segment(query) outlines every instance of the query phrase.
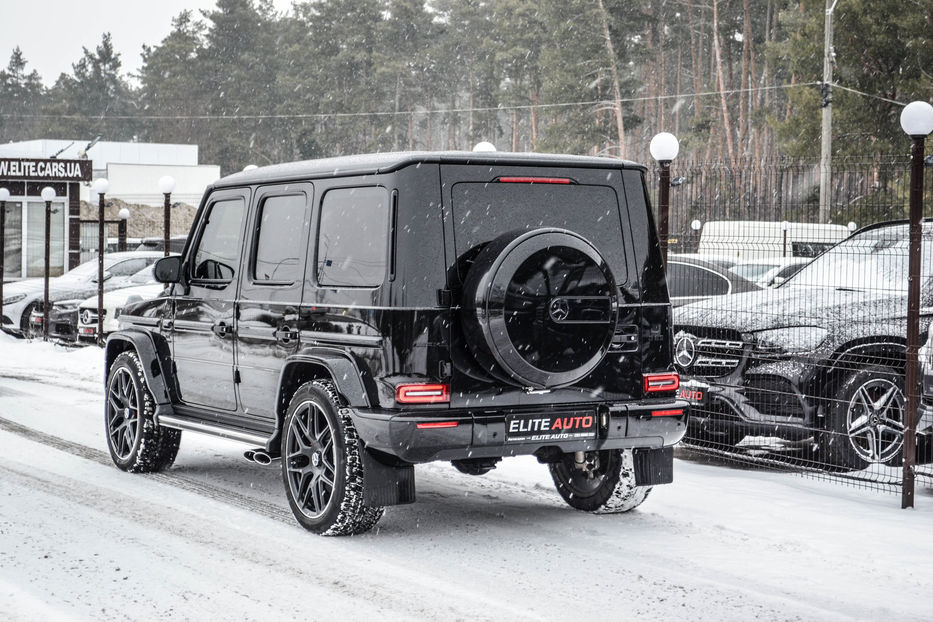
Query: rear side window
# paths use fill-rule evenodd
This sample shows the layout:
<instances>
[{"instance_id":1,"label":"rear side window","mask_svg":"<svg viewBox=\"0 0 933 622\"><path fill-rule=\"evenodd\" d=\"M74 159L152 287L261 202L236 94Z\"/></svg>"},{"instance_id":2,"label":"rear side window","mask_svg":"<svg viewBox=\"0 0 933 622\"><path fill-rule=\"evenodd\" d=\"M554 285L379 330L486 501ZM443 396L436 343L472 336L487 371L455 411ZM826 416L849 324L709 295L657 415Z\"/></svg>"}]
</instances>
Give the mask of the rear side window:
<instances>
[{"instance_id":1,"label":"rear side window","mask_svg":"<svg viewBox=\"0 0 933 622\"><path fill-rule=\"evenodd\" d=\"M319 284L327 286L362 287L374 287L382 284L386 274L389 225L389 192L383 187L360 187L329 190L323 197L321 209L317 258L317 277Z\"/></svg>"},{"instance_id":2,"label":"rear side window","mask_svg":"<svg viewBox=\"0 0 933 622\"><path fill-rule=\"evenodd\" d=\"M299 279L302 270L304 221L306 198L304 194L283 196L271 196L263 200L260 207L253 279L259 282L293 282Z\"/></svg>"},{"instance_id":3,"label":"rear side window","mask_svg":"<svg viewBox=\"0 0 933 622\"><path fill-rule=\"evenodd\" d=\"M194 279L213 281L229 281L234 278L239 257L239 250L245 204L242 199L219 200L211 206L194 257L192 275Z\"/></svg>"},{"instance_id":4,"label":"rear side window","mask_svg":"<svg viewBox=\"0 0 933 622\"><path fill-rule=\"evenodd\" d=\"M709 270L696 266L674 262L670 262L667 267L667 276L670 297L684 297L717 296L729 293L729 282L721 276Z\"/></svg>"}]
</instances>

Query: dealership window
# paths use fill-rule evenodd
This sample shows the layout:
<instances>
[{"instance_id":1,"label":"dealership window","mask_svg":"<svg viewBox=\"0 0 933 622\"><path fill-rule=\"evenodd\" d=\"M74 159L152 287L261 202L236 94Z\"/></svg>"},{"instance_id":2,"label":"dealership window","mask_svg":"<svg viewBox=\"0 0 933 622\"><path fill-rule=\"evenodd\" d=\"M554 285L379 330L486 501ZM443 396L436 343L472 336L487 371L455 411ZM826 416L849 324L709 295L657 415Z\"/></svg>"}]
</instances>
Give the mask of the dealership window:
<instances>
[{"instance_id":1,"label":"dealership window","mask_svg":"<svg viewBox=\"0 0 933 622\"><path fill-rule=\"evenodd\" d=\"M44 277L45 221L45 202L27 202L26 251L27 258L26 277ZM51 207L50 230L50 276L59 276L64 273L65 257L65 204L61 202L52 202Z\"/></svg>"},{"instance_id":2,"label":"dealership window","mask_svg":"<svg viewBox=\"0 0 933 622\"><path fill-rule=\"evenodd\" d=\"M19 278L22 273L22 204L19 202L7 201L3 244L4 260L4 277L9 278Z\"/></svg>"},{"instance_id":3,"label":"dealership window","mask_svg":"<svg viewBox=\"0 0 933 622\"><path fill-rule=\"evenodd\" d=\"M329 286L374 287L382 284L386 275L389 221L389 192L383 187L362 187L331 190L325 194L322 202L317 262L317 273L319 284Z\"/></svg>"}]
</instances>

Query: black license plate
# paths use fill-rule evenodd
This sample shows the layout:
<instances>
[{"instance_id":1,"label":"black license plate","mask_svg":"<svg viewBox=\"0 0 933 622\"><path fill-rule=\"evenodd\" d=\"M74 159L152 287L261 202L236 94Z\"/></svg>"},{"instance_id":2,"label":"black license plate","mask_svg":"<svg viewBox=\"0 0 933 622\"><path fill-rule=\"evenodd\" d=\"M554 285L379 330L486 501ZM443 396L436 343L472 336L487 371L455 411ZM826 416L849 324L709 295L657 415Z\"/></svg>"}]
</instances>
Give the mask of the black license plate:
<instances>
[{"instance_id":1,"label":"black license plate","mask_svg":"<svg viewBox=\"0 0 933 622\"><path fill-rule=\"evenodd\" d=\"M681 382L677 397L687 400L691 405L700 406L704 406L708 404L709 398L709 385L692 380L690 381Z\"/></svg>"},{"instance_id":2,"label":"black license plate","mask_svg":"<svg viewBox=\"0 0 933 622\"><path fill-rule=\"evenodd\" d=\"M506 415L506 442L516 442L565 441L594 439L596 435L596 420L595 413L591 411L581 411L572 413L552 414L532 414Z\"/></svg>"}]
</instances>

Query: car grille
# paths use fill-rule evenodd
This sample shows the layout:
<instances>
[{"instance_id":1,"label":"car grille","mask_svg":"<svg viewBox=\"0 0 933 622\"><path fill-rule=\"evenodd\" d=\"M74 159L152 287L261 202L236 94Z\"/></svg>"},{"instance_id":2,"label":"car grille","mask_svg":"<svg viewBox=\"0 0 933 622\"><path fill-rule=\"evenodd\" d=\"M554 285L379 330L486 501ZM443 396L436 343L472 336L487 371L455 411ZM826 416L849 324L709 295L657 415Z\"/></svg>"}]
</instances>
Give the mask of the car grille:
<instances>
[{"instance_id":1,"label":"car grille","mask_svg":"<svg viewBox=\"0 0 933 622\"><path fill-rule=\"evenodd\" d=\"M733 330L702 327L681 327L676 328L675 339L675 364L682 373L693 376L718 377L728 375L738 367L743 357L744 345L741 334Z\"/></svg>"}]
</instances>

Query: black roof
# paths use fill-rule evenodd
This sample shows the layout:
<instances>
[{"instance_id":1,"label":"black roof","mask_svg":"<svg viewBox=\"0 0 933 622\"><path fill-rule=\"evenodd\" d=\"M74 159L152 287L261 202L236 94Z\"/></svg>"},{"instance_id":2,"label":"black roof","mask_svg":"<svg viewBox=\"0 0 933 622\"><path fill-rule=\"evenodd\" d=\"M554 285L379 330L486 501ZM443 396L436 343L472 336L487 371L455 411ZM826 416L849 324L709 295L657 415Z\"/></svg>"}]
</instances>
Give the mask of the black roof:
<instances>
[{"instance_id":1,"label":"black roof","mask_svg":"<svg viewBox=\"0 0 933 622\"><path fill-rule=\"evenodd\" d=\"M356 155L294 162L261 167L227 176L214 183L213 187L235 186L300 179L387 173L418 163L482 164L499 165L538 165L560 167L632 169L648 170L644 166L624 160L609 158L567 155L525 153L490 152L439 151L435 152L403 152Z\"/></svg>"}]
</instances>

